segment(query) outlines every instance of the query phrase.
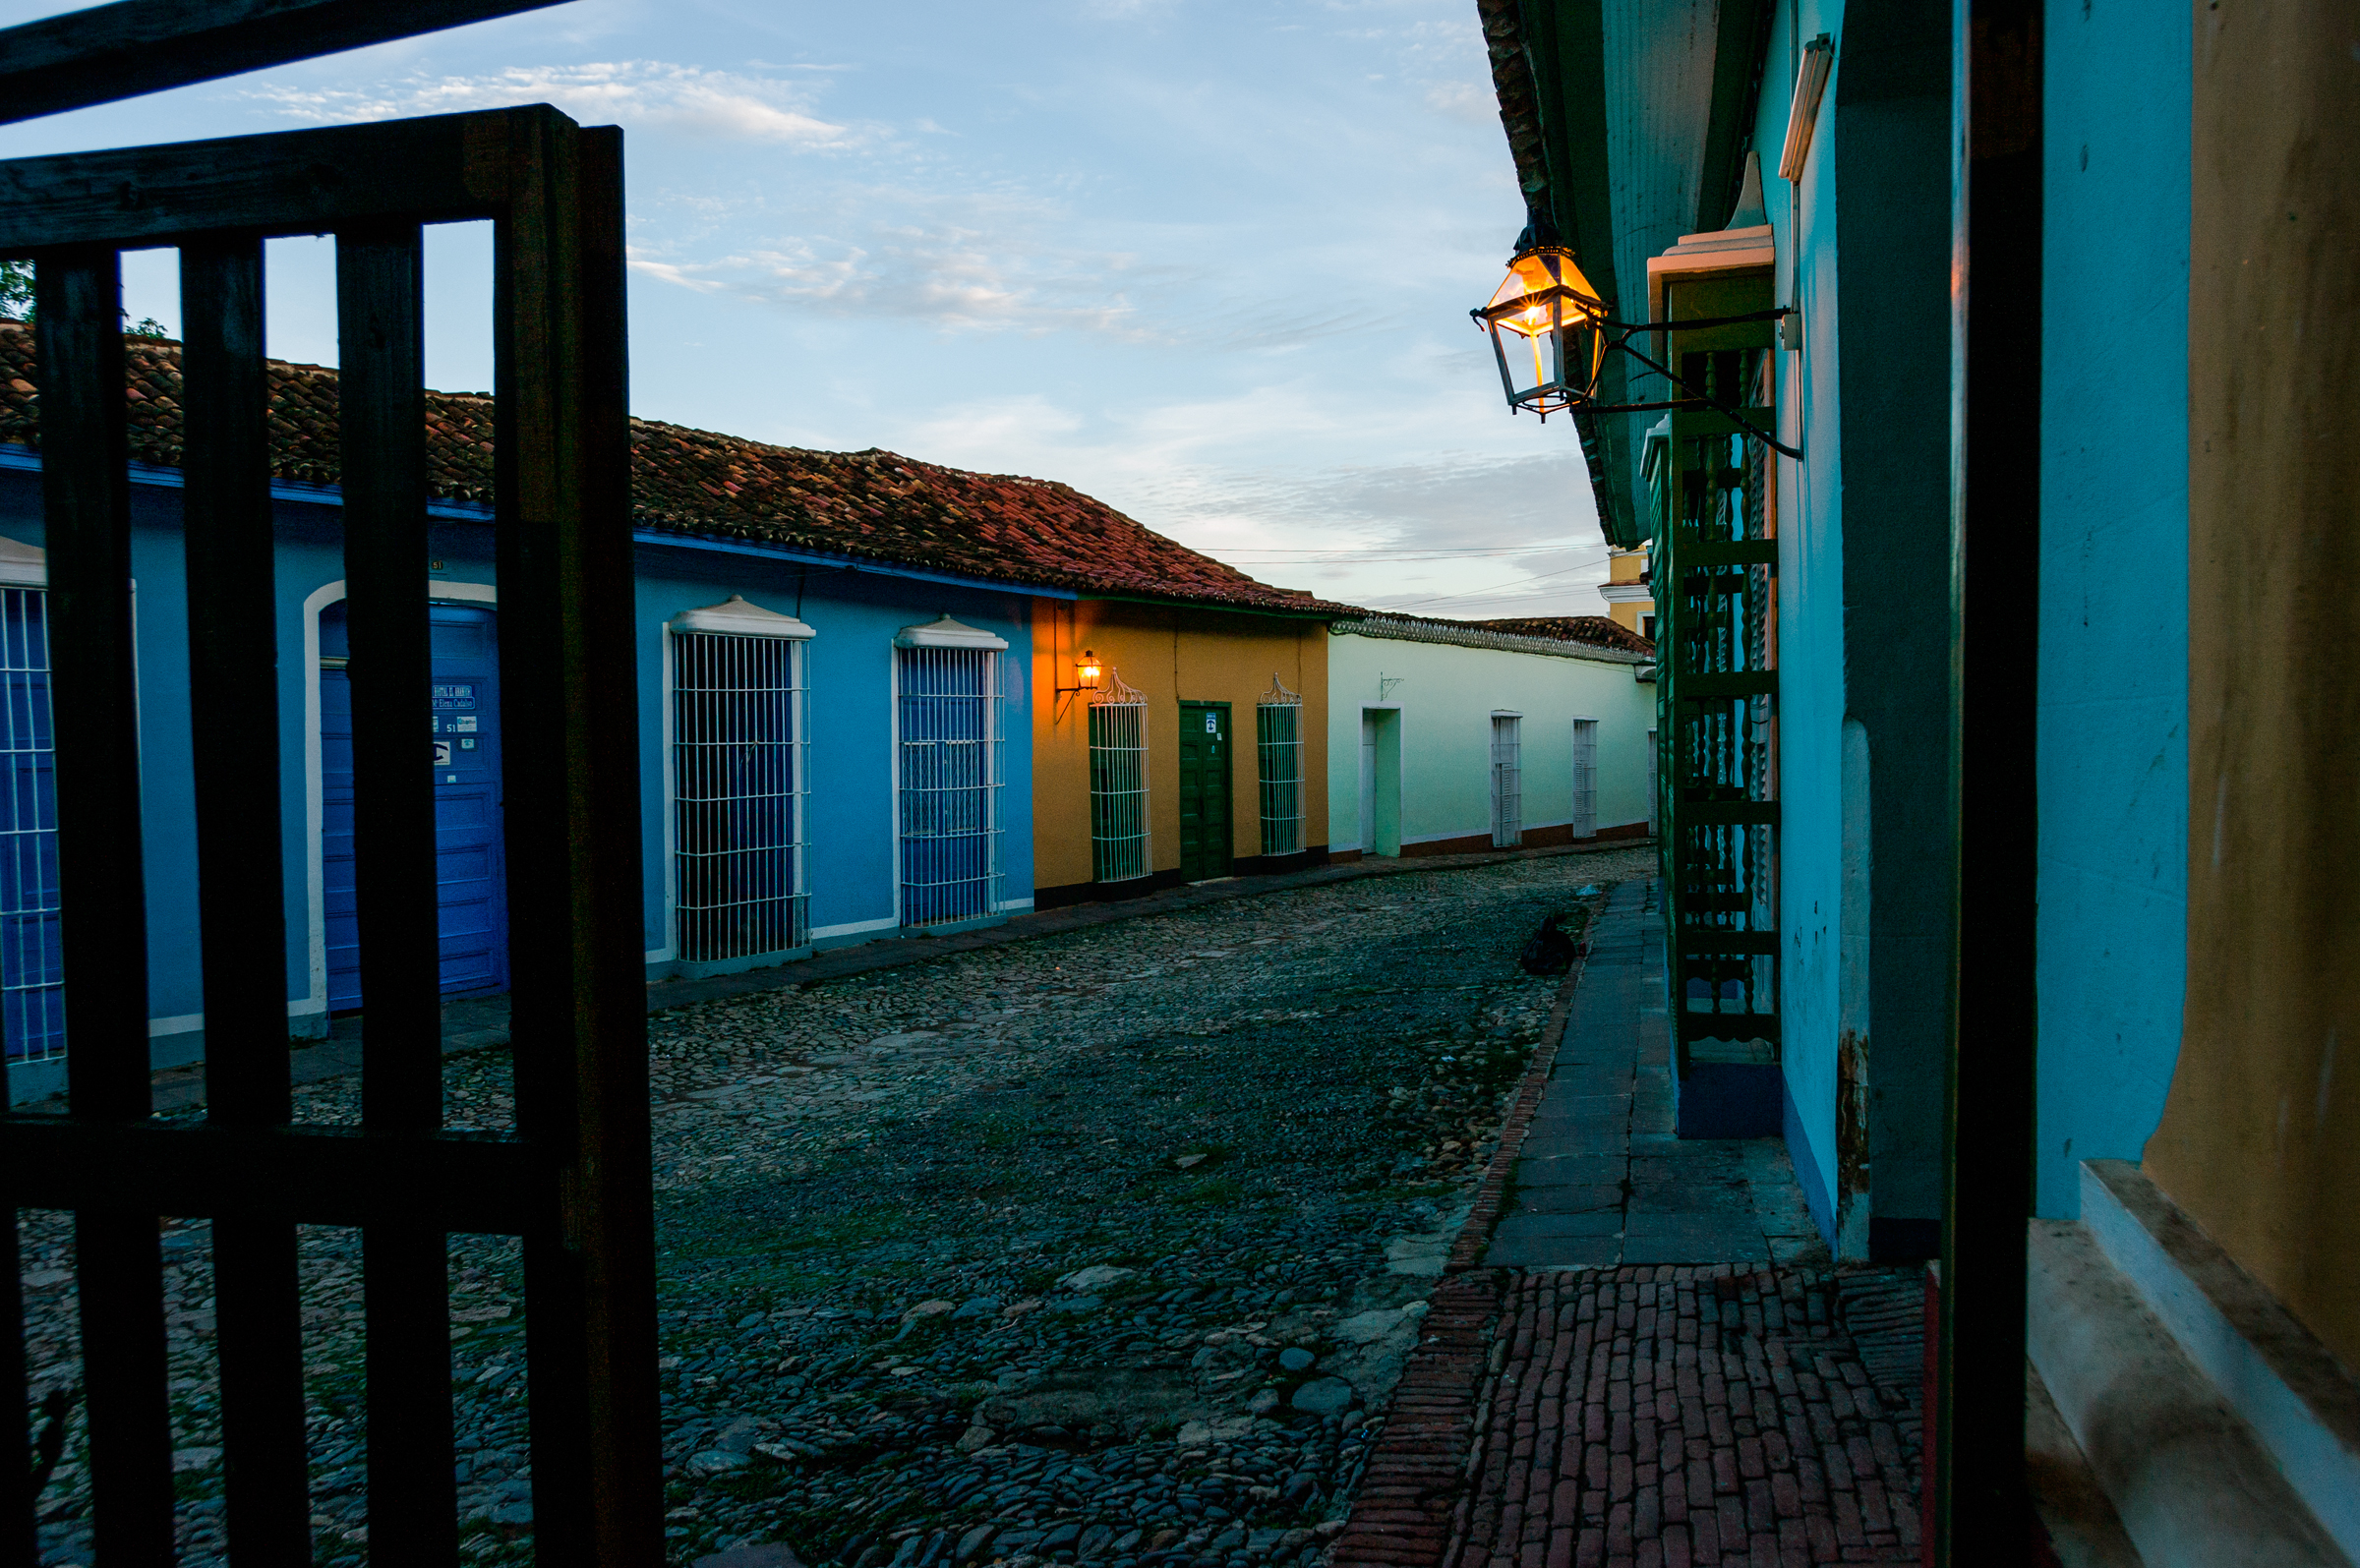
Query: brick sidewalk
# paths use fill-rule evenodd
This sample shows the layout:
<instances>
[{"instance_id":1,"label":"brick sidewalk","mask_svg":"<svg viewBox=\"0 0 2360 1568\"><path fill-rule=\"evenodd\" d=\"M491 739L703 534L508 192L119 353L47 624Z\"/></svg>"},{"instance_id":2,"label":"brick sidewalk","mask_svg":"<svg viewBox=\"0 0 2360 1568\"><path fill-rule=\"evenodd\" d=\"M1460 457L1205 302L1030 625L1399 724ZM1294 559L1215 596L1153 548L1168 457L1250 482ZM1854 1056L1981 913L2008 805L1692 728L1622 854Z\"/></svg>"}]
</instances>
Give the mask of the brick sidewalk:
<instances>
[{"instance_id":1,"label":"brick sidewalk","mask_svg":"<svg viewBox=\"0 0 2360 1568\"><path fill-rule=\"evenodd\" d=\"M1434 1301L1435 1339L1407 1372L1333 1564L1419 1568L1683 1568L1692 1563L1789 1568L1811 1563L1918 1563L1919 1410L1908 1376L1872 1377L1847 1322L1853 1312L1877 1320L1919 1289L1914 1270L1750 1269L1722 1265L1533 1272L1484 1270L1460 1276Z\"/></svg>"},{"instance_id":2,"label":"brick sidewalk","mask_svg":"<svg viewBox=\"0 0 2360 1568\"><path fill-rule=\"evenodd\" d=\"M1622 1051L1624 1071L1647 1066L1642 988L1620 984L1604 950L1569 975L1529 1078L1514 1102L1489 1174L1396 1395L1329 1568L1662 1568L1918 1562L1923 1280L1918 1267L1843 1268L1764 1257L1761 1219L1784 1220L1783 1183L1754 1183L1748 1223L1681 1227L1690 1261L1615 1266L1616 1256L1577 1255L1552 1233L1515 1244L1547 1243L1565 1255L1506 1257L1531 1268L1499 1267L1504 1211L1537 1156L1599 1162L1599 1152L1535 1143L1549 1085L1595 1095L1580 1075ZM1637 905L1619 889L1594 934L1610 950ZM1718 1146L1673 1139L1666 1132L1649 1146L1689 1166ZM1636 1173L1622 1181L1622 1208L1636 1206ZM1567 1029L1576 1016L1586 1043L1574 1050Z\"/></svg>"}]
</instances>

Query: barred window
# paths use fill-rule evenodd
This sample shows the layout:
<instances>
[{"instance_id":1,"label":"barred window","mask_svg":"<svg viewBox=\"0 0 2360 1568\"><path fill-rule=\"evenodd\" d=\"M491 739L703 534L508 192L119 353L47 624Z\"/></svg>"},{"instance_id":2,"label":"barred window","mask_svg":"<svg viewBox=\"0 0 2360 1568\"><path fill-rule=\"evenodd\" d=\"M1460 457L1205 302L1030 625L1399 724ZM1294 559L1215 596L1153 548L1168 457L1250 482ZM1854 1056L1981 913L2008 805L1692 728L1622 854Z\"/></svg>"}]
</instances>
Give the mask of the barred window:
<instances>
[{"instance_id":1,"label":"barred window","mask_svg":"<svg viewBox=\"0 0 2360 1568\"><path fill-rule=\"evenodd\" d=\"M999 793L1003 781L1002 659L1006 641L945 617L929 625L906 628L897 638L898 809L902 921L913 926L969 920L996 913L1000 898L1002 818Z\"/></svg>"},{"instance_id":2,"label":"barred window","mask_svg":"<svg viewBox=\"0 0 2360 1568\"><path fill-rule=\"evenodd\" d=\"M674 811L677 956L687 962L718 962L788 952L807 945L805 699L804 647L811 628L733 596L726 604L677 616L673 626Z\"/></svg>"},{"instance_id":3,"label":"barred window","mask_svg":"<svg viewBox=\"0 0 2360 1568\"><path fill-rule=\"evenodd\" d=\"M1592 719L1574 719L1572 723L1572 811L1571 836L1578 839L1595 837L1597 831L1597 743L1598 722Z\"/></svg>"},{"instance_id":4,"label":"barred window","mask_svg":"<svg viewBox=\"0 0 2360 1568\"><path fill-rule=\"evenodd\" d=\"M1147 876L1150 869L1148 807L1146 704L1144 694L1124 684L1117 669L1108 668L1106 681L1092 697L1089 720L1090 770L1093 880L1114 883Z\"/></svg>"},{"instance_id":5,"label":"barred window","mask_svg":"<svg viewBox=\"0 0 2360 1568\"><path fill-rule=\"evenodd\" d=\"M1266 855L1293 854L1302 848L1303 814L1302 702L1301 695L1287 689L1273 672L1271 689L1257 702L1257 726L1262 853Z\"/></svg>"},{"instance_id":6,"label":"barred window","mask_svg":"<svg viewBox=\"0 0 2360 1568\"><path fill-rule=\"evenodd\" d=\"M0 1030L10 1066L63 1059L66 1046L59 892L56 805L46 590L37 586L0 587L0 694L6 701L0 717L0 760L5 760L7 798L0 817Z\"/></svg>"},{"instance_id":7,"label":"barred window","mask_svg":"<svg viewBox=\"0 0 2360 1568\"><path fill-rule=\"evenodd\" d=\"M1491 765L1494 847L1518 847L1521 838L1520 716L1494 713L1492 720Z\"/></svg>"}]
</instances>

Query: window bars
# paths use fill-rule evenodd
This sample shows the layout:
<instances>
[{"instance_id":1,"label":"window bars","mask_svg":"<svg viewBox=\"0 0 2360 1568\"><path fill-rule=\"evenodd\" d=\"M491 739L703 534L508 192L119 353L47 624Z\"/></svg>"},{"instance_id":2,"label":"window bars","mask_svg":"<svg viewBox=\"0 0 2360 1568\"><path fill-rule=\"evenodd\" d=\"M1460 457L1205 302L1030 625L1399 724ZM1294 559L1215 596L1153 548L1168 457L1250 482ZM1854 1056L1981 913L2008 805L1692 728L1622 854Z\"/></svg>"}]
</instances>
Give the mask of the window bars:
<instances>
[{"instance_id":1,"label":"window bars","mask_svg":"<svg viewBox=\"0 0 2360 1568\"><path fill-rule=\"evenodd\" d=\"M1258 700L1257 713L1262 851L1265 856L1294 854L1302 848L1304 784L1301 729L1302 696L1284 687L1275 672L1270 689Z\"/></svg>"},{"instance_id":2,"label":"window bars","mask_svg":"<svg viewBox=\"0 0 2360 1568\"><path fill-rule=\"evenodd\" d=\"M68 1115L0 1117L0 1178L9 1190L0 1307L0 1558L34 1560L25 1332L14 1292L17 1208L73 1210L88 1499L99 1560L164 1564L175 1556L174 1409L157 1216L210 1220L229 1552L240 1562L301 1565L312 1557L299 1225L358 1227L365 1305L368 1545L376 1561L446 1568L458 1559L446 1237L468 1231L521 1238L535 1547L543 1561L616 1568L660 1560L663 1544L624 368L621 135L535 107L0 162L0 257L34 258L64 983L72 1002ZM356 853L366 1019L358 1128L292 1125L280 827L278 725L256 722L256 696L279 690L262 259L266 236L336 235L342 525L352 638ZM494 221L495 480L504 749L515 1121L511 1132L450 1132L443 1122L435 799L422 745L429 725L428 468L423 405L423 224ZM179 248L186 387L182 497L207 1100L200 1123L151 1120L120 252Z\"/></svg>"},{"instance_id":3,"label":"window bars","mask_svg":"<svg viewBox=\"0 0 2360 1568\"><path fill-rule=\"evenodd\" d=\"M973 637L954 644L941 623L908 629L901 638L919 644L897 649L898 804L902 921L913 926L971 920L996 914L1000 898L1004 729L1001 650Z\"/></svg>"},{"instance_id":4,"label":"window bars","mask_svg":"<svg viewBox=\"0 0 2360 1568\"><path fill-rule=\"evenodd\" d=\"M0 714L0 762L7 772L5 817L0 817L0 1029L10 1067L58 1060L66 1053L57 847L57 830L46 590L38 587L0 587L0 687L5 691L5 712Z\"/></svg>"},{"instance_id":5,"label":"window bars","mask_svg":"<svg viewBox=\"0 0 2360 1568\"><path fill-rule=\"evenodd\" d=\"M1124 683L1115 668L1109 667L1104 683L1092 693L1089 723L1090 772L1093 881L1123 881L1148 876L1150 869L1148 795L1146 700L1144 694Z\"/></svg>"},{"instance_id":6,"label":"window bars","mask_svg":"<svg viewBox=\"0 0 2360 1568\"><path fill-rule=\"evenodd\" d=\"M676 629L673 640L674 696L674 810L677 958L685 962L722 962L798 949L807 944L805 653L802 641L788 636Z\"/></svg>"},{"instance_id":7,"label":"window bars","mask_svg":"<svg viewBox=\"0 0 2360 1568\"><path fill-rule=\"evenodd\" d=\"M1495 714L1492 719L1491 770L1494 848L1518 847L1521 841L1520 717Z\"/></svg>"},{"instance_id":8,"label":"window bars","mask_svg":"<svg viewBox=\"0 0 2360 1568\"><path fill-rule=\"evenodd\" d=\"M1576 719L1572 721L1571 749L1572 812L1570 834L1575 839L1593 838L1597 832L1597 745L1598 720Z\"/></svg>"},{"instance_id":9,"label":"window bars","mask_svg":"<svg viewBox=\"0 0 2360 1568\"><path fill-rule=\"evenodd\" d=\"M1779 1040L1775 866L1779 809L1774 784L1777 678L1770 630L1775 612L1775 558L1769 500L1772 473L1767 447L1722 412L1682 412L1674 414L1667 479L1672 481L1653 558L1659 614L1659 712L1663 720L1661 796L1674 1022L1682 1073L1694 1041L1764 1042L1774 1051ZM1767 367L1769 331L1761 329L1756 347L1682 351L1683 376L1713 385L1757 425L1770 420Z\"/></svg>"}]
</instances>

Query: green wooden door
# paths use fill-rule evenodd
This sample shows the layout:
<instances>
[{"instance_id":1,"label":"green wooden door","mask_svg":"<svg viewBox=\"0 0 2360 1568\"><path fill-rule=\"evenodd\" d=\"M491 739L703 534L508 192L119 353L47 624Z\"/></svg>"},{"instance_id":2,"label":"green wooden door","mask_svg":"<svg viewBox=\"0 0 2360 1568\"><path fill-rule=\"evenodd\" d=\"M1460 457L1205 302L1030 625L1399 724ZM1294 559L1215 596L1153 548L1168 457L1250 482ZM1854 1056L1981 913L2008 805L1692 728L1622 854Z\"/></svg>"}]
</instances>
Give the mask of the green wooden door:
<instances>
[{"instance_id":1,"label":"green wooden door","mask_svg":"<svg viewBox=\"0 0 2360 1568\"><path fill-rule=\"evenodd\" d=\"M1179 796L1182 880L1189 882L1230 875L1233 834L1230 707L1227 703L1182 702L1179 706Z\"/></svg>"}]
</instances>

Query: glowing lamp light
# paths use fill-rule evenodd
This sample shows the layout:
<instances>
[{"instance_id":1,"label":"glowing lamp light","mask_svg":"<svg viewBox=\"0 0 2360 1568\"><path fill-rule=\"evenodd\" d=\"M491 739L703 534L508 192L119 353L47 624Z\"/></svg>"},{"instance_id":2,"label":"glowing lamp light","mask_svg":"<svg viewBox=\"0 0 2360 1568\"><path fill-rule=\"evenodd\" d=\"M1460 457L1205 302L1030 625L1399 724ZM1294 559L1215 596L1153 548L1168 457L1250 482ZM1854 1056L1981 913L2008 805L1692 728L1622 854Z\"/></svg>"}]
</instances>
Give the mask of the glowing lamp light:
<instances>
[{"instance_id":1,"label":"glowing lamp light","mask_svg":"<svg viewBox=\"0 0 2360 1568\"><path fill-rule=\"evenodd\" d=\"M1609 314L1567 248L1539 244L1519 252L1511 261L1505 277L1488 304L1469 313L1491 335L1510 411L1533 410L1545 420L1547 414L1592 402L1608 343L1602 329Z\"/></svg>"},{"instance_id":2,"label":"glowing lamp light","mask_svg":"<svg viewBox=\"0 0 2360 1568\"><path fill-rule=\"evenodd\" d=\"M1095 653L1086 649L1075 665L1078 687L1095 687L1101 678L1102 667Z\"/></svg>"}]
</instances>

